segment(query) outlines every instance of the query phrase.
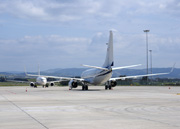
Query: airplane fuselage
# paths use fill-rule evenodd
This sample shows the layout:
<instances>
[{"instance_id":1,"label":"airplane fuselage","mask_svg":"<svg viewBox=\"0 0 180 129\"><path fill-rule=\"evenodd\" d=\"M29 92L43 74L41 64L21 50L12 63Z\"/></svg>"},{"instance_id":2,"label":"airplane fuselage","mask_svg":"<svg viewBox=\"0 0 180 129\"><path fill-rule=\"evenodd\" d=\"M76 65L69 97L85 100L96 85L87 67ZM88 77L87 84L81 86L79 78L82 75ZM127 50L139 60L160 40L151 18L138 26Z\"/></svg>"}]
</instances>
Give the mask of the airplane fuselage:
<instances>
[{"instance_id":1,"label":"airplane fuselage","mask_svg":"<svg viewBox=\"0 0 180 129\"><path fill-rule=\"evenodd\" d=\"M47 79L44 77L39 76L39 77L36 78L36 83L39 85L46 85L47 83Z\"/></svg>"},{"instance_id":2,"label":"airplane fuselage","mask_svg":"<svg viewBox=\"0 0 180 129\"><path fill-rule=\"evenodd\" d=\"M91 69L84 71L81 76L81 78L83 78L85 82L89 83L90 84L96 85L103 84L109 80L111 78L112 74L112 70L107 70L109 71L105 70L94 69Z\"/></svg>"}]
</instances>

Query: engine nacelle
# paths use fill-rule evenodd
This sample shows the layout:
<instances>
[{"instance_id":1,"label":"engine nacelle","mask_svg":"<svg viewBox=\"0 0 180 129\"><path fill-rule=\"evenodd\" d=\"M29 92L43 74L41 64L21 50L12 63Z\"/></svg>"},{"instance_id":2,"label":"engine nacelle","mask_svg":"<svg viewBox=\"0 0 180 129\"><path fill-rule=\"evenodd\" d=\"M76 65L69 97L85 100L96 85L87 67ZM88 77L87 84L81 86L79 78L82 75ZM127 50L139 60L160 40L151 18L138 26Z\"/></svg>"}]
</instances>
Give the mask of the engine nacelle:
<instances>
[{"instance_id":1,"label":"engine nacelle","mask_svg":"<svg viewBox=\"0 0 180 129\"><path fill-rule=\"evenodd\" d=\"M30 86L33 87L35 86L35 83L34 82L30 82Z\"/></svg>"},{"instance_id":2,"label":"engine nacelle","mask_svg":"<svg viewBox=\"0 0 180 129\"><path fill-rule=\"evenodd\" d=\"M68 84L69 87L73 88L77 88L78 87L78 83L76 81L72 80L70 80Z\"/></svg>"},{"instance_id":3,"label":"engine nacelle","mask_svg":"<svg viewBox=\"0 0 180 129\"><path fill-rule=\"evenodd\" d=\"M55 85L52 81L52 83L50 83L50 86L54 86Z\"/></svg>"},{"instance_id":4,"label":"engine nacelle","mask_svg":"<svg viewBox=\"0 0 180 129\"><path fill-rule=\"evenodd\" d=\"M110 85L113 87L115 87L117 84L117 82L115 81L110 81Z\"/></svg>"}]
</instances>

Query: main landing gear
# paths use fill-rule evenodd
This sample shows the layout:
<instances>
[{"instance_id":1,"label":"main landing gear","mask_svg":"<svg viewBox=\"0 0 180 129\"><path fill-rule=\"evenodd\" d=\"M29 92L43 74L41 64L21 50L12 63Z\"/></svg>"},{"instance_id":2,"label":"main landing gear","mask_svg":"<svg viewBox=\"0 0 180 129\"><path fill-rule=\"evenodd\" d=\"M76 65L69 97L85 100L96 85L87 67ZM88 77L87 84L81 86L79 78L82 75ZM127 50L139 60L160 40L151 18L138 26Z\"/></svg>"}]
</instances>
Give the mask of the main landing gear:
<instances>
[{"instance_id":1,"label":"main landing gear","mask_svg":"<svg viewBox=\"0 0 180 129\"><path fill-rule=\"evenodd\" d=\"M37 88L37 84L36 85L35 83L34 88Z\"/></svg>"},{"instance_id":2,"label":"main landing gear","mask_svg":"<svg viewBox=\"0 0 180 129\"><path fill-rule=\"evenodd\" d=\"M85 82L83 85L82 83L82 90L88 90L88 86Z\"/></svg>"},{"instance_id":3,"label":"main landing gear","mask_svg":"<svg viewBox=\"0 0 180 129\"><path fill-rule=\"evenodd\" d=\"M50 87L49 86L48 82L47 84L41 86L44 88Z\"/></svg>"},{"instance_id":4,"label":"main landing gear","mask_svg":"<svg viewBox=\"0 0 180 129\"><path fill-rule=\"evenodd\" d=\"M109 90L107 89L112 90L112 86L109 86L105 85L105 90Z\"/></svg>"},{"instance_id":5,"label":"main landing gear","mask_svg":"<svg viewBox=\"0 0 180 129\"><path fill-rule=\"evenodd\" d=\"M110 82L108 82L110 81L106 82L105 86L105 90L109 90L107 89L112 90L112 87Z\"/></svg>"}]
</instances>

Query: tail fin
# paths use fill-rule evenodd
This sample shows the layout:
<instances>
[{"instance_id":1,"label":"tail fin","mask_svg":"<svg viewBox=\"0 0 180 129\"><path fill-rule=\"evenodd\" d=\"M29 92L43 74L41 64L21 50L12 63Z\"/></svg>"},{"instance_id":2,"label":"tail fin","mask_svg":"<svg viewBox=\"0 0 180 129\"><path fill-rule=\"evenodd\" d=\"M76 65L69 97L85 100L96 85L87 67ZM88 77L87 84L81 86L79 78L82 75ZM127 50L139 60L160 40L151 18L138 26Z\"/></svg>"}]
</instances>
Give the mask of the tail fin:
<instances>
[{"instance_id":1,"label":"tail fin","mask_svg":"<svg viewBox=\"0 0 180 129\"><path fill-rule=\"evenodd\" d=\"M38 74L40 77L40 67L38 63Z\"/></svg>"},{"instance_id":2,"label":"tail fin","mask_svg":"<svg viewBox=\"0 0 180 129\"><path fill-rule=\"evenodd\" d=\"M26 76L27 74L26 67L24 65L24 70Z\"/></svg>"},{"instance_id":3,"label":"tail fin","mask_svg":"<svg viewBox=\"0 0 180 129\"><path fill-rule=\"evenodd\" d=\"M106 57L105 61L103 65L104 68L112 68L110 67L114 65L113 52L113 35L112 31L110 31L109 40L107 50Z\"/></svg>"}]
</instances>

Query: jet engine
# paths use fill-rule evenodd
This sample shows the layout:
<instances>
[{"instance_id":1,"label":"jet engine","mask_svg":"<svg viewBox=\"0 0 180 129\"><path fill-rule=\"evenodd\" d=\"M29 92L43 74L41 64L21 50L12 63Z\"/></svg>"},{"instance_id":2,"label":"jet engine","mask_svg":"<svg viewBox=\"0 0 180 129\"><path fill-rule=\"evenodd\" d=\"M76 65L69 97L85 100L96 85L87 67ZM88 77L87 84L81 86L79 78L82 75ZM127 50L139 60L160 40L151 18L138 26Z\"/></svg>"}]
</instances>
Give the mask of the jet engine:
<instances>
[{"instance_id":1,"label":"jet engine","mask_svg":"<svg viewBox=\"0 0 180 129\"><path fill-rule=\"evenodd\" d=\"M30 86L36 88L37 88L37 84L33 82L30 82Z\"/></svg>"},{"instance_id":2,"label":"jet engine","mask_svg":"<svg viewBox=\"0 0 180 129\"><path fill-rule=\"evenodd\" d=\"M70 80L68 84L69 87L73 88L77 88L78 87L78 83L76 81L72 80Z\"/></svg>"},{"instance_id":3,"label":"jet engine","mask_svg":"<svg viewBox=\"0 0 180 129\"><path fill-rule=\"evenodd\" d=\"M115 81L110 81L110 85L113 87L115 87L117 84L117 82Z\"/></svg>"},{"instance_id":4,"label":"jet engine","mask_svg":"<svg viewBox=\"0 0 180 129\"><path fill-rule=\"evenodd\" d=\"M50 86L54 86L55 85L52 81L50 84Z\"/></svg>"},{"instance_id":5,"label":"jet engine","mask_svg":"<svg viewBox=\"0 0 180 129\"><path fill-rule=\"evenodd\" d=\"M30 82L30 86L33 87L35 86L35 83L34 82Z\"/></svg>"}]
</instances>

